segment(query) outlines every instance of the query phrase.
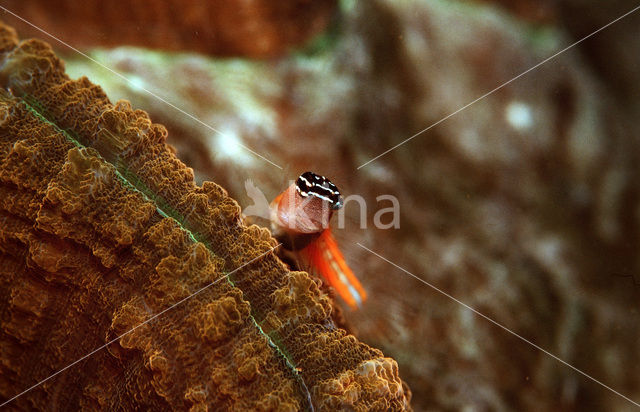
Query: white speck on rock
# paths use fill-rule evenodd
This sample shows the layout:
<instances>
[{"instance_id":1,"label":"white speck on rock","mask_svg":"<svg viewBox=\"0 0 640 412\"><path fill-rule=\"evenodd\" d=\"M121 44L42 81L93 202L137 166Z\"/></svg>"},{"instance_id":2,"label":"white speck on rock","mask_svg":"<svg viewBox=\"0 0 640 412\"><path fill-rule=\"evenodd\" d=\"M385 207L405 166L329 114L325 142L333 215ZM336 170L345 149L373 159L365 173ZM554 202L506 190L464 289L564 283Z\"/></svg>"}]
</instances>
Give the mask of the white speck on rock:
<instances>
[{"instance_id":1,"label":"white speck on rock","mask_svg":"<svg viewBox=\"0 0 640 412\"><path fill-rule=\"evenodd\" d=\"M231 130L224 130L223 133L216 134L211 141L216 142L212 152L229 159L238 164L248 164L252 161L251 156L248 151L244 146L240 138L236 132Z\"/></svg>"},{"instance_id":2,"label":"white speck on rock","mask_svg":"<svg viewBox=\"0 0 640 412\"><path fill-rule=\"evenodd\" d=\"M533 124L533 116L532 111L530 106L524 103L516 101L513 101L506 106L505 112L505 116L508 123L515 129L519 131L524 131L530 128Z\"/></svg>"}]
</instances>

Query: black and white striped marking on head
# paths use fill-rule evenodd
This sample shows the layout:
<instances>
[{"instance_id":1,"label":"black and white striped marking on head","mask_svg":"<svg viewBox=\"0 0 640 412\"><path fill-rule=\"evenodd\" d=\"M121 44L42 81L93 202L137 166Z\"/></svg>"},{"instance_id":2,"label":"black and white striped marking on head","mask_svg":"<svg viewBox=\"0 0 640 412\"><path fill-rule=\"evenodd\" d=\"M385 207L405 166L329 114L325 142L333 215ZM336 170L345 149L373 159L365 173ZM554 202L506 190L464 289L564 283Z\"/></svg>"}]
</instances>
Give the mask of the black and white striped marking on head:
<instances>
[{"instance_id":1,"label":"black and white striped marking on head","mask_svg":"<svg viewBox=\"0 0 640 412\"><path fill-rule=\"evenodd\" d=\"M330 204L332 209L338 209L342 207L343 203L342 197L338 189L330 180L323 176L310 172L305 172L296 179L296 189L299 194L304 197L311 195L326 201Z\"/></svg>"}]
</instances>

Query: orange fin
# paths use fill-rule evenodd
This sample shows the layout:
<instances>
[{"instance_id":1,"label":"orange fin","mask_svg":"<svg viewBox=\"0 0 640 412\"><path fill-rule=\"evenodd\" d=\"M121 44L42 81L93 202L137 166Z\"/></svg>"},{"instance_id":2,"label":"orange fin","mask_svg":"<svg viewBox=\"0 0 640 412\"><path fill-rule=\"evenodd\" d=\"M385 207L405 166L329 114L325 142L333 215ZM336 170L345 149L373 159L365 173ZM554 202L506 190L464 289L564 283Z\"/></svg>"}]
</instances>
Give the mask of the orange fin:
<instances>
[{"instance_id":1,"label":"orange fin","mask_svg":"<svg viewBox=\"0 0 640 412\"><path fill-rule=\"evenodd\" d=\"M321 235L304 250L312 267L316 269L323 278L336 290L343 300L353 308L358 308L366 299L366 292L347 264L336 242L331 233L330 229L325 229Z\"/></svg>"}]
</instances>

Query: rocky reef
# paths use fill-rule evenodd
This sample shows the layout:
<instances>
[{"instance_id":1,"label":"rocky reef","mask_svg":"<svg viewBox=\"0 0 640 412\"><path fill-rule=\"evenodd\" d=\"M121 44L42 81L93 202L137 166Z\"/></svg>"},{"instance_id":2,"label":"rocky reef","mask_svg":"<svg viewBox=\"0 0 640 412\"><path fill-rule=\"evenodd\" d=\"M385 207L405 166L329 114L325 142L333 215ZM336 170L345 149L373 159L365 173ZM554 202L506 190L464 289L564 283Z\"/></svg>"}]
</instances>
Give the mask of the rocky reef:
<instances>
[{"instance_id":1,"label":"rocky reef","mask_svg":"<svg viewBox=\"0 0 640 412\"><path fill-rule=\"evenodd\" d=\"M17 409L184 410L407 410L410 392L399 378L397 363L334 325L331 301L308 274L289 270L272 252L277 245L266 229L243 224L239 207L221 186L209 181L197 186L192 170L175 157L175 150L166 143L167 130L124 101L113 104L101 88L85 78L70 80L62 62L43 41L32 40L19 41L13 29L0 24L0 288L0 400ZM13 400L15 396L108 342L108 346Z\"/></svg>"},{"instance_id":2,"label":"rocky reef","mask_svg":"<svg viewBox=\"0 0 640 412\"><path fill-rule=\"evenodd\" d=\"M28 1L16 0L3 1L2 6L36 26L24 24L23 36L43 37L42 29L78 47L128 45L178 51L187 50L216 55L238 55L263 58L278 56L302 44L323 30L336 8L337 0L247 1L233 0L193 1L171 0L138 0L134 2L124 2L117 0L90 0L79 2L72 0L53 1L45 0Z\"/></svg>"},{"instance_id":3,"label":"rocky reef","mask_svg":"<svg viewBox=\"0 0 640 412\"><path fill-rule=\"evenodd\" d=\"M369 208L364 214L353 201L345 204L346 224L333 230L347 260L361 280L370 298L359 311L344 311L344 320L357 338L393 357L412 392L413 409L494 411L549 410L632 411L635 405L425 286L355 244L359 242L471 306L634 401L640 402L640 377L633 366L640 362L640 276L640 166L640 64L640 12L635 12L459 112L461 108L638 6L635 0L408 0L341 1L332 25L309 45L275 59L217 58L211 51L189 46L199 35L181 30L182 36L194 36L182 46L141 41L116 40L121 33L135 33L137 27L106 28L78 3L61 14L51 6L17 0L2 2L76 47L144 45L155 49L125 47L81 49L95 60L125 75L128 83L7 14L2 15L14 26L48 40L64 56L69 77L87 76L113 99L125 98L170 130L166 142L176 148L176 156L192 168L197 184L213 179L244 206L251 204L245 189L248 178L271 200L301 172L310 169L331 178L346 195L360 194ZM400 229L375 229L372 217L385 204L375 199L384 193L396 196L401 206ZM452 116L367 166L356 169L368 160L455 112ZM218 133L146 93L147 89L217 129ZM239 142L284 167L284 172L237 146ZM210 54L185 53L196 49ZM164 53L163 48L183 53Z\"/></svg>"},{"instance_id":4,"label":"rocky reef","mask_svg":"<svg viewBox=\"0 0 640 412\"><path fill-rule=\"evenodd\" d=\"M300 171L313 170L330 177L347 194L361 194L367 201L366 230L360 229L358 205L347 203L347 227L334 233L370 298L361 310L344 314L358 338L394 357L413 392L412 404L416 410L634 410L634 405L424 286L356 245L362 243L632 399L640 401L640 377L633 366L640 362L639 258L640 242L640 130L637 120L640 113L640 13L632 14L359 170L357 166L433 124L637 6L630 0L606 2L592 0L518 1L373 0L365 2L342 1L338 33L326 34L324 48L272 61L223 60L194 55L175 55L128 48L90 50L90 56L136 80L126 85L84 58L68 59L71 74L87 74L103 86L110 96L126 97L167 126L178 157L194 168L196 181L214 179L244 204L248 204L244 184L249 177L269 196L275 196ZM393 194L401 202L400 230L375 230L371 220L380 194ZM158 92L178 106L225 132L220 136L146 94L138 85ZM237 140L283 166L289 175L233 145Z\"/></svg>"}]
</instances>

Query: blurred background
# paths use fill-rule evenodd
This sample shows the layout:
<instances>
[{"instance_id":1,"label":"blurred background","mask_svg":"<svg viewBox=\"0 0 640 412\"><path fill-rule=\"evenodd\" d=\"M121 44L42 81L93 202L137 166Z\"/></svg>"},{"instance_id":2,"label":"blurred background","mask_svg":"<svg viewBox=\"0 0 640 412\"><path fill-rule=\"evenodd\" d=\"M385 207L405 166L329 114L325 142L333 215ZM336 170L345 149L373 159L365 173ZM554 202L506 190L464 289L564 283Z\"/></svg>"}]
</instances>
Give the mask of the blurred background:
<instances>
[{"instance_id":1,"label":"blurred background","mask_svg":"<svg viewBox=\"0 0 640 412\"><path fill-rule=\"evenodd\" d=\"M343 310L347 326L358 338L398 360L401 375L413 392L412 405L417 411L634 410L636 406L359 247L357 241L635 401L640 403L639 345L640 242L640 9L363 167L357 167L458 110L638 6L635 1L558 0L412 1L374 0L208 1L148 0L132 2L94 1L4 0L0 4L127 78L128 82L4 11L0 16L24 37L34 36L49 42L64 57L70 77L85 76L105 89L111 100L126 99L169 129L169 141L181 159L195 171L198 181L212 180L222 185L244 207L252 204L244 188L248 178L271 200L302 172L310 170L328 177L347 195L359 194L368 201L364 218L356 202L346 204L347 227L333 230L347 259L370 296L360 311ZM374 213L391 205L375 199L381 195L394 195L400 203L400 228L375 229ZM239 146L249 147L282 169Z\"/></svg>"}]
</instances>

